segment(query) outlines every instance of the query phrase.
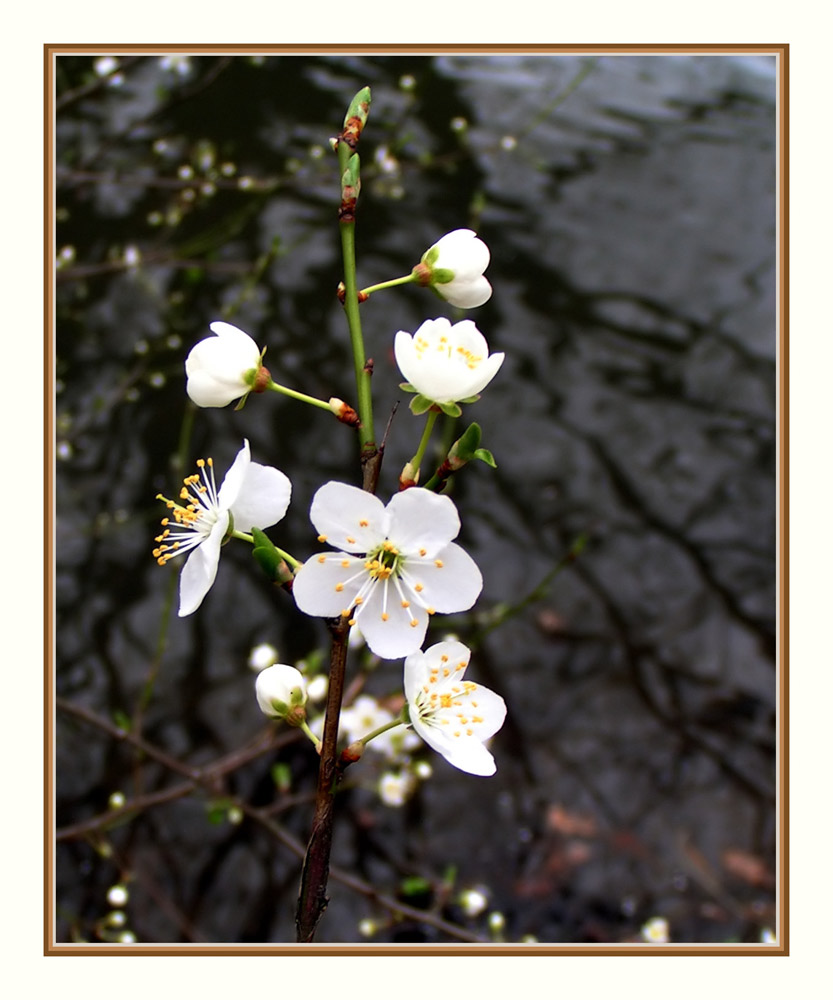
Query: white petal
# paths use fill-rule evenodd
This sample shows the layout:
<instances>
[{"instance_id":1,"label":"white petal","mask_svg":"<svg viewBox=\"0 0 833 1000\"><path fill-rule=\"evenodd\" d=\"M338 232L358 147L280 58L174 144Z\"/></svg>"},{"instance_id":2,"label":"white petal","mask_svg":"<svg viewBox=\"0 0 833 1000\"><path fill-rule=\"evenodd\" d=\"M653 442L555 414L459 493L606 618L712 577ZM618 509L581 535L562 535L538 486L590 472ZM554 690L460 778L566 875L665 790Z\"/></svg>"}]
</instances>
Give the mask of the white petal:
<instances>
[{"instance_id":1,"label":"white petal","mask_svg":"<svg viewBox=\"0 0 833 1000\"><path fill-rule=\"evenodd\" d=\"M407 608L402 608L402 599L392 582L388 581L387 587L381 582L376 585L366 601L356 610L356 622L370 649L378 656L384 659L397 659L415 652L422 645L427 629L429 617L424 609L413 603Z\"/></svg>"},{"instance_id":2,"label":"white petal","mask_svg":"<svg viewBox=\"0 0 833 1000\"><path fill-rule=\"evenodd\" d=\"M435 556L408 556L401 571L402 576L407 585L425 605L440 613L450 613L467 610L472 607L480 594L483 584L482 574L474 561L459 545L451 543L438 551Z\"/></svg>"},{"instance_id":3,"label":"white petal","mask_svg":"<svg viewBox=\"0 0 833 1000\"><path fill-rule=\"evenodd\" d=\"M455 273L455 280L467 280L483 274L490 261L490 253L485 243L477 237L473 230L461 229L447 234L436 245L440 252L434 267L452 269Z\"/></svg>"},{"instance_id":4,"label":"white petal","mask_svg":"<svg viewBox=\"0 0 833 1000\"><path fill-rule=\"evenodd\" d=\"M247 353L257 361L260 357L260 350L256 342L245 332L233 325L223 321L215 321L209 325L209 329L223 342L229 346L229 350L234 349L240 357Z\"/></svg>"},{"instance_id":5,"label":"white petal","mask_svg":"<svg viewBox=\"0 0 833 1000\"><path fill-rule=\"evenodd\" d=\"M450 498L424 489L412 488L398 493L392 498L387 507L389 517L388 536L401 552L408 555L425 550L425 558L431 559L460 532L460 520L456 507Z\"/></svg>"},{"instance_id":6,"label":"white petal","mask_svg":"<svg viewBox=\"0 0 833 1000\"><path fill-rule=\"evenodd\" d=\"M220 509L227 511L236 501L246 477L251 460L249 442L244 438L243 446L238 453L232 465L228 470L218 493L218 504Z\"/></svg>"},{"instance_id":7,"label":"white petal","mask_svg":"<svg viewBox=\"0 0 833 1000\"><path fill-rule=\"evenodd\" d=\"M188 375L186 390L188 395L196 405L204 408L225 406L248 391L248 387L239 380L235 379L228 381L219 380L214 376L202 370L192 370Z\"/></svg>"},{"instance_id":8,"label":"white petal","mask_svg":"<svg viewBox=\"0 0 833 1000\"><path fill-rule=\"evenodd\" d=\"M496 765L492 755L478 739L468 736L461 730L453 730L451 726L428 726L421 719L412 717L413 728L423 740L451 764L459 769L472 774L488 777L496 772ZM462 733L457 737L453 736L454 731Z\"/></svg>"},{"instance_id":9,"label":"white petal","mask_svg":"<svg viewBox=\"0 0 833 1000\"><path fill-rule=\"evenodd\" d=\"M220 550L228 524L228 514L220 512L218 519L209 535L189 556L180 575L180 605L178 615L182 617L189 615L198 608L215 580L220 556Z\"/></svg>"},{"instance_id":10,"label":"white petal","mask_svg":"<svg viewBox=\"0 0 833 1000\"><path fill-rule=\"evenodd\" d=\"M437 284L433 286L447 302L459 308L466 309L475 308L485 303L492 296L492 288L489 281L481 275L473 278L463 279L456 278L445 284Z\"/></svg>"},{"instance_id":11,"label":"white petal","mask_svg":"<svg viewBox=\"0 0 833 1000\"><path fill-rule=\"evenodd\" d=\"M324 553L307 560L295 575L292 592L299 609L309 615L319 617L335 617L350 609L362 585L367 578L363 559L350 558L340 553Z\"/></svg>"},{"instance_id":12,"label":"white petal","mask_svg":"<svg viewBox=\"0 0 833 1000\"><path fill-rule=\"evenodd\" d=\"M325 536L328 544L345 552L366 553L384 541L387 536L387 526L388 520L383 503L375 496L354 486L330 481L323 486L315 493L310 510L310 519L320 535Z\"/></svg>"},{"instance_id":13,"label":"white petal","mask_svg":"<svg viewBox=\"0 0 833 1000\"><path fill-rule=\"evenodd\" d=\"M253 526L261 529L271 526L283 518L289 505L291 494L291 482L284 473L274 468L251 462L248 467L238 495L231 507L231 512L236 529L249 532Z\"/></svg>"}]
</instances>

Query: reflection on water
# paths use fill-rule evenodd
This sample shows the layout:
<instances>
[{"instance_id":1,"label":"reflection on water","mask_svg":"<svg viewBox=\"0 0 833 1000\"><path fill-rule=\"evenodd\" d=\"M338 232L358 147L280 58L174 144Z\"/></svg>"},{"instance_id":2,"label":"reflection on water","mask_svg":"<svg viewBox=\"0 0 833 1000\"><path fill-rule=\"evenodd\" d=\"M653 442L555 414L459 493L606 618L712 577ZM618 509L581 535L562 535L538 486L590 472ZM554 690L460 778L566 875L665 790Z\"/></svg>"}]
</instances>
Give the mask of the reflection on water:
<instances>
[{"instance_id":1,"label":"reflection on water","mask_svg":"<svg viewBox=\"0 0 833 1000\"><path fill-rule=\"evenodd\" d=\"M280 381L315 395L352 397L346 327L333 291L340 278L335 160L328 147L349 98L364 83L373 88L357 234L360 285L403 274L446 230L474 227L491 247L493 298L472 317L507 362L481 402L469 410L499 466L471 468L455 484L466 541L487 581L476 617L453 619L459 635L477 643L477 677L506 696L510 717L492 746L500 769L489 781L466 776L433 757L434 777L400 810L379 803L372 761L354 768L343 793L334 853L337 866L394 897L414 875L427 881L405 899L487 938L486 914L468 917L454 901L458 888L482 885L505 918L506 941L631 941L649 917L664 916L674 941L756 941L774 919L775 771L775 65L770 57L509 56L133 58L101 78L88 57L59 56L57 144L57 589L59 698L111 720L131 718L149 744L190 765L207 765L265 736L246 660L254 643L271 641L290 662L322 644L323 629L264 587L242 552L229 545L215 586L197 616L170 617L173 577L149 557L160 514L152 498L177 482L182 439L188 463L208 451L223 468L248 436L255 459L286 469L295 484L291 514L274 539L303 554L313 542L304 512L323 478L357 481L350 434L278 397L251 401L242 412L187 410L182 357L223 311L268 348L267 362ZM58 939L95 938L110 884L130 877L129 924L141 941L290 941L299 862L261 824L228 822L224 796L267 809L288 836L306 839L315 764L305 746L280 732L281 747L231 764L212 786L156 802L101 840L70 829L105 810L110 793L161 798L185 778L80 719L62 703L57 725L58 825L69 830L57 848ZM376 296L362 309L382 427L400 394L391 335L450 309L409 286ZM361 918L379 919L378 941L454 941L443 928L403 918L389 928L382 908L336 879L318 941L358 941ZM416 442L404 404L393 419L380 493L389 495ZM386 664L367 680L377 695L397 690L399 666ZM289 790L277 793L270 770L277 760L289 764ZM561 573L552 572L581 536L587 545ZM495 607L509 611L501 627L489 628Z\"/></svg>"}]
</instances>

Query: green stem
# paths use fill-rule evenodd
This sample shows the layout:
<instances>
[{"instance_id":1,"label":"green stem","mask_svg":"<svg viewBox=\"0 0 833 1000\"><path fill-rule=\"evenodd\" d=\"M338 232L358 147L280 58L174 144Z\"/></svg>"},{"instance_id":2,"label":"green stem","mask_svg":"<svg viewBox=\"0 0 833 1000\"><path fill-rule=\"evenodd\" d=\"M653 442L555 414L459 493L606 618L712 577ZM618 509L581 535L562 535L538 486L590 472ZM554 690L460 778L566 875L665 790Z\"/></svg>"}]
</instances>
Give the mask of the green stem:
<instances>
[{"instance_id":1,"label":"green stem","mask_svg":"<svg viewBox=\"0 0 833 1000\"><path fill-rule=\"evenodd\" d=\"M314 744L316 748L320 750L321 745L321 741L310 729L306 721L303 721L298 728L300 728Z\"/></svg>"},{"instance_id":2,"label":"green stem","mask_svg":"<svg viewBox=\"0 0 833 1000\"><path fill-rule=\"evenodd\" d=\"M413 282L417 280L415 275L412 273L407 275L394 279L376 284L363 289L359 293L360 296L368 296L377 291Z\"/></svg>"},{"instance_id":3,"label":"green stem","mask_svg":"<svg viewBox=\"0 0 833 1000\"><path fill-rule=\"evenodd\" d=\"M288 388L272 381L270 381L265 388L290 397L297 400L308 403L317 407L323 409L333 412L328 402Z\"/></svg>"},{"instance_id":4,"label":"green stem","mask_svg":"<svg viewBox=\"0 0 833 1000\"><path fill-rule=\"evenodd\" d=\"M366 746L368 742L387 731L401 725L406 725L401 718L397 718L381 726L375 730L354 742L356 742Z\"/></svg>"},{"instance_id":5,"label":"green stem","mask_svg":"<svg viewBox=\"0 0 833 1000\"><path fill-rule=\"evenodd\" d=\"M344 306L348 324L352 350L357 391L357 411L360 419L359 438L363 452L375 451L370 373L364 346L359 310L355 253L355 222L341 221L339 225L342 245L345 293ZM348 145L343 142L338 147L339 163L342 174L346 169L352 153Z\"/></svg>"},{"instance_id":6,"label":"green stem","mask_svg":"<svg viewBox=\"0 0 833 1000\"><path fill-rule=\"evenodd\" d=\"M280 556L284 560L294 569L298 568L303 564L288 553L272 543L275 550ZM229 537L231 537L248 542L250 544L254 544L254 539L252 535L233 528L229 533Z\"/></svg>"},{"instance_id":7,"label":"green stem","mask_svg":"<svg viewBox=\"0 0 833 1000\"><path fill-rule=\"evenodd\" d=\"M411 461L412 469L412 477L416 479L432 431L438 415L438 411L432 409L428 411L428 414L425 427L416 453Z\"/></svg>"}]
</instances>

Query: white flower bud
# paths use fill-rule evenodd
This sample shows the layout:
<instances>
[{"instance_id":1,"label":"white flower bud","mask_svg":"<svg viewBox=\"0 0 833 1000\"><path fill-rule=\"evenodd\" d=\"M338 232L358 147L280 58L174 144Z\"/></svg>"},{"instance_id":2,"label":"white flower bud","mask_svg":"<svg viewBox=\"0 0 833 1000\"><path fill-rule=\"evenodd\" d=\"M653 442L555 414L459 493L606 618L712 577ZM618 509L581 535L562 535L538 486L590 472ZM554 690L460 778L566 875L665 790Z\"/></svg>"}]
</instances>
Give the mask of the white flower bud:
<instances>
[{"instance_id":1,"label":"white flower bud","mask_svg":"<svg viewBox=\"0 0 833 1000\"><path fill-rule=\"evenodd\" d=\"M431 285L448 303L463 309L473 308L484 304L492 294L491 285L483 274L490 261L490 253L485 243L471 230L459 229L445 235L423 255L420 267L428 268L431 277L424 283Z\"/></svg>"},{"instance_id":2,"label":"white flower bud","mask_svg":"<svg viewBox=\"0 0 833 1000\"><path fill-rule=\"evenodd\" d=\"M261 367L261 352L254 340L246 333L230 324L223 322L214 322L209 327L216 336L204 339L194 346L185 362L188 395L199 407L222 407L252 390L256 373Z\"/></svg>"},{"instance_id":3,"label":"white flower bud","mask_svg":"<svg viewBox=\"0 0 833 1000\"><path fill-rule=\"evenodd\" d=\"M276 664L262 670L258 675L256 681L256 697L261 711L270 718L286 718L291 709L304 705L307 700L306 684L303 675L294 667L284 664Z\"/></svg>"}]
</instances>

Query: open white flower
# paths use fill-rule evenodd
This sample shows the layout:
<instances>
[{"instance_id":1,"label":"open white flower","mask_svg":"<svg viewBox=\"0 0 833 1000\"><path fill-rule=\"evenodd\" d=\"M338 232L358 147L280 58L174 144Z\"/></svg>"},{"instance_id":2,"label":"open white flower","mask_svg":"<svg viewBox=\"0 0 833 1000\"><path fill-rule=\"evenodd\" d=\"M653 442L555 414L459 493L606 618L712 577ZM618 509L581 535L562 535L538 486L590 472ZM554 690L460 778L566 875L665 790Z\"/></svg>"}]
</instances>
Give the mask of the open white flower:
<instances>
[{"instance_id":1,"label":"open white flower","mask_svg":"<svg viewBox=\"0 0 833 1000\"><path fill-rule=\"evenodd\" d=\"M407 700L411 724L418 735L455 767L472 774L487 776L496 772L495 760L483 742L501 727L506 715L506 704L500 696L486 688L463 679L470 657L470 649L457 641L446 641L407 656L404 668L404 692Z\"/></svg>"},{"instance_id":2,"label":"open white flower","mask_svg":"<svg viewBox=\"0 0 833 1000\"><path fill-rule=\"evenodd\" d=\"M190 552L180 577L180 599L179 616L188 616L199 607L216 578L221 546L232 528L248 532L254 527L263 529L280 521L286 512L291 496L290 480L277 469L251 462L248 439L244 444L217 491L212 459L197 461L199 472L184 479L178 503L159 494L157 498L165 502L172 514L162 520L164 531L156 538L157 548L152 552L160 566L177 556Z\"/></svg>"},{"instance_id":3,"label":"open white flower","mask_svg":"<svg viewBox=\"0 0 833 1000\"><path fill-rule=\"evenodd\" d=\"M328 617L344 616L358 625L370 649L382 658L395 659L420 649L430 616L436 612L449 613L466 610L474 604L482 588L482 577L476 564L462 548L452 542L461 528L455 504L448 498L416 487L399 493L385 507L376 496L347 484L328 482L315 493L309 514L319 534L319 539L342 551L323 553L306 561L295 577L293 592L298 607L308 615Z\"/></svg>"},{"instance_id":4,"label":"open white flower","mask_svg":"<svg viewBox=\"0 0 833 1000\"><path fill-rule=\"evenodd\" d=\"M445 235L423 255L419 269L419 280L424 284L429 284L449 303L463 309L473 308L482 305L490 298L492 292L491 283L482 275L491 260L487 245L469 229L458 229Z\"/></svg>"},{"instance_id":5,"label":"open white flower","mask_svg":"<svg viewBox=\"0 0 833 1000\"><path fill-rule=\"evenodd\" d=\"M195 345L187 357L185 364L187 379L186 389L190 398L200 407L222 407L251 391L261 364L262 353L255 341L242 330L226 322L213 322L209 327L216 336L206 338Z\"/></svg>"},{"instance_id":6,"label":"open white flower","mask_svg":"<svg viewBox=\"0 0 833 1000\"><path fill-rule=\"evenodd\" d=\"M266 668L259 673L256 680L256 697L261 711L270 718L286 718L291 709L305 704L308 698L305 678L295 667L278 663Z\"/></svg>"},{"instance_id":7,"label":"open white flower","mask_svg":"<svg viewBox=\"0 0 833 1000\"><path fill-rule=\"evenodd\" d=\"M425 321L413 335L399 330L394 339L394 353L397 364L403 376L421 396L438 403L450 403L475 397L494 377L504 360L503 352L489 355L488 344L472 320L463 320L453 325L446 317Z\"/></svg>"}]
</instances>

